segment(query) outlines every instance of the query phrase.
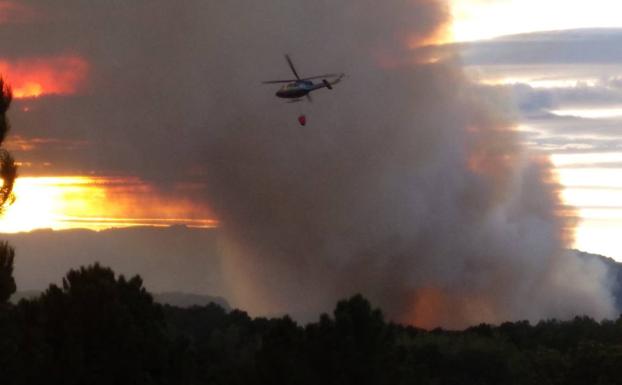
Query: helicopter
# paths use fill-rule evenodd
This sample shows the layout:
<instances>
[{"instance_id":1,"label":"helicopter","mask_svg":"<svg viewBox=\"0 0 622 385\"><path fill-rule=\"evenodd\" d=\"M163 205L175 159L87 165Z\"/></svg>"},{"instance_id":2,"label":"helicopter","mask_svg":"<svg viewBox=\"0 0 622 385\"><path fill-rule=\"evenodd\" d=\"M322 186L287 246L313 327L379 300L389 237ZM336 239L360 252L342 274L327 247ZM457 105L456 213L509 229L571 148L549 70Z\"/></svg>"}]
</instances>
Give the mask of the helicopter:
<instances>
[{"instance_id":1,"label":"helicopter","mask_svg":"<svg viewBox=\"0 0 622 385\"><path fill-rule=\"evenodd\" d=\"M290 103L300 102L302 97L306 97L309 102L313 102L310 93L311 92L318 89L325 88L332 90L334 85L340 82L345 75L344 73L334 74L327 74L310 77L301 78L296 70L290 57L286 53L285 58L296 79L284 80L276 80L264 81L263 84L271 84L286 83L276 92L276 96L280 98L291 99ZM314 83L312 82L316 79L322 79L322 82ZM327 78L334 78L334 80L329 81Z\"/></svg>"}]
</instances>

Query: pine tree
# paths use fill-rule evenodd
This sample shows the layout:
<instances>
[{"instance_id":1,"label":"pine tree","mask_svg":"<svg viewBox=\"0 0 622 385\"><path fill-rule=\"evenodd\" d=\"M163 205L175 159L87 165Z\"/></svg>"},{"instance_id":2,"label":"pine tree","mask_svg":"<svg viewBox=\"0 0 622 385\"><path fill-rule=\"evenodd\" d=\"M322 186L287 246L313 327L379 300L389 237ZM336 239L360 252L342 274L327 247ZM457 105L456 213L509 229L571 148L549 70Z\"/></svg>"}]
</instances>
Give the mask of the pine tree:
<instances>
[{"instance_id":1,"label":"pine tree","mask_svg":"<svg viewBox=\"0 0 622 385\"><path fill-rule=\"evenodd\" d=\"M6 150L0 147L0 177L3 183L0 189L0 214L9 205L14 201L13 191L14 183L17 177L17 167L11 154ZM0 76L0 146L1 146L10 128L10 124L6 115L12 101L12 90L4 80Z\"/></svg>"},{"instance_id":2,"label":"pine tree","mask_svg":"<svg viewBox=\"0 0 622 385\"><path fill-rule=\"evenodd\" d=\"M7 242L0 242L0 305L1 305L7 302L12 294L16 292L16 284L13 276L14 250Z\"/></svg>"},{"instance_id":3,"label":"pine tree","mask_svg":"<svg viewBox=\"0 0 622 385\"><path fill-rule=\"evenodd\" d=\"M14 200L13 189L15 181L17 177L17 167L11 154L6 150L0 147L0 177L2 180L2 184L0 188L0 215ZM16 284L13 276L14 250L7 242L0 242L0 305L5 304L16 290ZM6 83L2 77L0 77L0 146L1 146L10 128L10 124L6 115L12 100L12 90Z\"/></svg>"}]
</instances>

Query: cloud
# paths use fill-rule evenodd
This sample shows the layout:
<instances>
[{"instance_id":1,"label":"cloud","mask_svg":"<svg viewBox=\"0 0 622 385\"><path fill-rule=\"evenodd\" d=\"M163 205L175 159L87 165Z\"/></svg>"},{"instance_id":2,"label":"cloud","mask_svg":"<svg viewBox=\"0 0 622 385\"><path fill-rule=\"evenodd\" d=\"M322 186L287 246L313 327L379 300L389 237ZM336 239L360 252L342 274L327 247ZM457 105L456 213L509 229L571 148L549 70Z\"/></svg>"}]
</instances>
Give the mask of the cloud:
<instances>
[{"instance_id":1,"label":"cloud","mask_svg":"<svg viewBox=\"0 0 622 385\"><path fill-rule=\"evenodd\" d=\"M602 109L618 107L622 105L622 90L619 86L619 79L616 77L600 80L590 84L578 81L575 85L562 87L537 88L524 83L517 83L507 86L510 87L516 100L516 104L523 113L531 113L546 110L582 108L583 109Z\"/></svg>"},{"instance_id":2,"label":"cloud","mask_svg":"<svg viewBox=\"0 0 622 385\"><path fill-rule=\"evenodd\" d=\"M539 32L509 36L488 40L459 44L461 55L466 65L516 65L579 64L622 64L622 54L617 48L622 40L622 29L583 29L581 30L571 30L544 32Z\"/></svg>"},{"instance_id":3,"label":"cloud","mask_svg":"<svg viewBox=\"0 0 622 385\"><path fill-rule=\"evenodd\" d=\"M559 135L557 136L544 136L531 140L529 144L530 147L539 150L550 153L571 154L582 154L610 152L614 152L622 150L622 144L619 139L595 138L575 138L568 136Z\"/></svg>"},{"instance_id":4,"label":"cloud","mask_svg":"<svg viewBox=\"0 0 622 385\"><path fill-rule=\"evenodd\" d=\"M607 81L616 79L622 70L622 58L617 48L622 40L622 29L579 29L511 35L489 40L424 47L422 51L441 57L451 56L459 52L460 61L472 77L480 81L497 84L525 83L542 89L561 88L571 89L580 99L576 101L580 103L590 100L596 103L610 103L608 96L615 96L614 100L619 100L619 92L608 89L599 90L584 87L596 83L613 86L614 82ZM567 102L573 102L569 93ZM580 91L588 92L581 96Z\"/></svg>"},{"instance_id":5,"label":"cloud","mask_svg":"<svg viewBox=\"0 0 622 385\"><path fill-rule=\"evenodd\" d=\"M510 95L517 110L515 113L520 122L524 141L532 148L552 152L588 152L619 151L622 147L622 141L619 135L622 119L619 115L622 104L622 93L618 76L589 83L578 81L569 86L537 87L521 82L511 84L492 86L482 86L502 91Z\"/></svg>"},{"instance_id":6,"label":"cloud","mask_svg":"<svg viewBox=\"0 0 622 385\"><path fill-rule=\"evenodd\" d=\"M558 166L558 168L568 168L575 169L580 168L601 169L605 169L609 168L614 169L622 169L622 162L584 162L582 163L576 163Z\"/></svg>"}]
</instances>

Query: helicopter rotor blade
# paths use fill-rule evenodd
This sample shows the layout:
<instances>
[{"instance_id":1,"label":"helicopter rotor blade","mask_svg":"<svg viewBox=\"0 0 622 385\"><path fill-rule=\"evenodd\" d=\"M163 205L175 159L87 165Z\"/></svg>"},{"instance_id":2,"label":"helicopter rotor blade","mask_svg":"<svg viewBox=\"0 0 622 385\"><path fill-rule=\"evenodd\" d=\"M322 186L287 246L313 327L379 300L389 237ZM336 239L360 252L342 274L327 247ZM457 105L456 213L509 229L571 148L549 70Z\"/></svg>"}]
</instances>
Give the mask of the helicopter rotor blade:
<instances>
[{"instance_id":1,"label":"helicopter rotor blade","mask_svg":"<svg viewBox=\"0 0 622 385\"><path fill-rule=\"evenodd\" d=\"M296 80L298 79L294 79L290 80L277 80L263 81L262 84L268 84L285 83L290 83L298 81Z\"/></svg>"},{"instance_id":2,"label":"helicopter rotor blade","mask_svg":"<svg viewBox=\"0 0 622 385\"><path fill-rule=\"evenodd\" d=\"M325 78L336 78L343 75L344 74L338 73L340 74L327 74L314 76L310 77L303 78L300 80L309 80Z\"/></svg>"},{"instance_id":3,"label":"helicopter rotor blade","mask_svg":"<svg viewBox=\"0 0 622 385\"><path fill-rule=\"evenodd\" d=\"M290 57L286 53L285 57L290 67L290 68L294 74L297 80L301 80L300 77L297 72Z\"/></svg>"},{"instance_id":4,"label":"helicopter rotor blade","mask_svg":"<svg viewBox=\"0 0 622 385\"><path fill-rule=\"evenodd\" d=\"M311 104L313 101L313 100L310 94L311 93L308 93L305 95L307 99Z\"/></svg>"}]
</instances>

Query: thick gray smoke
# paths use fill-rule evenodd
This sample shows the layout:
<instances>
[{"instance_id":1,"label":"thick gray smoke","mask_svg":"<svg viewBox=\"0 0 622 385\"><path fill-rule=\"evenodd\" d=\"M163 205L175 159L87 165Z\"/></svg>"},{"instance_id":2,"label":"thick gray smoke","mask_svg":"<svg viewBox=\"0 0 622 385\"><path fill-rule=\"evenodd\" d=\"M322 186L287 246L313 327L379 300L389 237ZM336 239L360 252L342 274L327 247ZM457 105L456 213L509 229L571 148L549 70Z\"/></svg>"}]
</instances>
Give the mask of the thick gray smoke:
<instances>
[{"instance_id":1,"label":"thick gray smoke","mask_svg":"<svg viewBox=\"0 0 622 385\"><path fill-rule=\"evenodd\" d=\"M453 58L435 62L415 48L442 33L448 16L443 2L432 0L373 0L167 1L98 2L31 0L22 3L35 9L32 24L22 23L1 26L16 37L0 43L2 51L15 57L55 55L61 51L84 56L91 66L87 93L69 98L42 98L31 112L15 116L15 127L26 127L25 134L36 135L38 126L62 139L82 140L95 145L64 154L69 168L78 163L85 169L125 173L163 182L205 182L208 190L201 196L221 219L227 253L225 271L235 304L256 314L290 313L303 320L329 309L337 299L360 291L384 309L391 318L427 326L461 326L478 322L588 314L599 318L614 314L604 267L575 259L564 252L572 221L564 216L548 163L531 157L521 149L499 96L466 82ZM276 88L259 84L263 80L291 77L282 55L290 52L302 76L344 71L349 76L333 91L321 90L314 94L314 103L285 104L273 96ZM298 127L296 115L307 113L308 127Z\"/></svg>"},{"instance_id":2,"label":"thick gray smoke","mask_svg":"<svg viewBox=\"0 0 622 385\"><path fill-rule=\"evenodd\" d=\"M483 321L494 322L511 319L554 317L588 314L598 317L611 316L613 308L603 266L588 265L563 252L573 223L563 213L548 163L525 154L495 98L467 82L453 62L432 63L409 48L437 32L444 17L440 4L429 1L356 2L346 1L335 3L288 2L291 8L267 6L243 28L221 26L232 56L240 55L235 47L241 41L258 56L265 57L257 47L266 37L266 25L279 25L283 36L293 35L294 39L270 36L278 49L292 52L304 73L344 70L350 77L332 93L316 94L317 103L297 108L309 114L310 125L303 129L295 125L295 108L266 106L277 101L238 99L238 87L231 94L219 93L220 116L209 124L210 135L206 155L209 202L221 220L227 237L229 277L241 306L258 313L290 312L303 319L329 309L336 299L360 291L382 306L391 318L427 326L456 327ZM257 78L288 76L280 55L270 50L275 62L255 73ZM227 56L228 79L234 79L241 63Z\"/></svg>"}]
</instances>

